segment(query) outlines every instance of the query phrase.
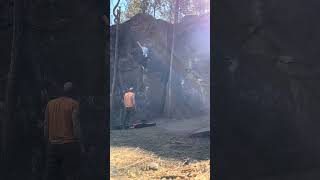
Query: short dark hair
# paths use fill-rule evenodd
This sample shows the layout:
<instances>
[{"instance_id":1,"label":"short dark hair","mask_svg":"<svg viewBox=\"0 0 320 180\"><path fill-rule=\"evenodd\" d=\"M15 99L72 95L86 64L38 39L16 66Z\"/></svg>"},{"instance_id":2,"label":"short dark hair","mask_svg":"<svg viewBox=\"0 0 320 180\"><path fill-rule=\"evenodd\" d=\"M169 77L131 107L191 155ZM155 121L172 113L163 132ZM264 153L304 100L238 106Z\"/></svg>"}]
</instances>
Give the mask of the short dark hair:
<instances>
[{"instance_id":1,"label":"short dark hair","mask_svg":"<svg viewBox=\"0 0 320 180\"><path fill-rule=\"evenodd\" d=\"M72 82L67 82L64 84L63 91L63 95L66 96L71 97L73 95L74 89Z\"/></svg>"}]
</instances>

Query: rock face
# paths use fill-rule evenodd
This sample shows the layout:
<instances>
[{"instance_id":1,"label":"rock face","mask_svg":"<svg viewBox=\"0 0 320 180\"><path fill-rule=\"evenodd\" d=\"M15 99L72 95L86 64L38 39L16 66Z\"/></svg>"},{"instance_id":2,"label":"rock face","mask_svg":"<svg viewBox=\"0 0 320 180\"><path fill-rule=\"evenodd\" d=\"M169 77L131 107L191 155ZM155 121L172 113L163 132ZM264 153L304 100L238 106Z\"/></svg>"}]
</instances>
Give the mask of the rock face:
<instances>
[{"instance_id":1,"label":"rock face","mask_svg":"<svg viewBox=\"0 0 320 180\"><path fill-rule=\"evenodd\" d=\"M119 76L117 80L116 90L117 96L116 100L115 115L119 111L121 104L120 95L122 91L132 86L136 91L137 111L135 120L149 120L155 117L162 116L166 110L166 102L167 84L169 77L170 57L173 25L161 20L155 19L151 16L142 14L138 14L125 23L119 25ZM172 98L173 116L177 118L197 115L209 112L209 91L210 77L209 79L210 49L209 41L210 35L210 25L208 16L196 17L198 16L187 16L176 26L175 45L173 58L172 89ZM111 27L110 67L111 79L113 70L115 43L115 26ZM137 42L148 49L148 58L144 57L142 49ZM114 117L114 124L119 123L117 117Z\"/></svg>"},{"instance_id":2,"label":"rock face","mask_svg":"<svg viewBox=\"0 0 320 180\"><path fill-rule=\"evenodd\" d=\"M273 176L294 171L303 171L308 168L320 168L319 141L320 136L319 125L319 88L318 81L320 64L317 59L320 52L316 50L320 42L319 26L316 22L319 15L318 9L320 5L318 1L305 2L301 1L255 1L247 0L239 2L234 0L220 0L215 2L214 17L214 55L215 63L213 69L214 75L214 123L218 133L214 135L215 139L217 174L217 179L256 179L260 176Z\"/></svg>"},{"instance_id":3,"label":"rock face","mask_svg":"<svg viewBox=\"0 0 320 180\"><path fill-rule=\"evenodd\" d=\"M84 161L84 165L90 164L90 168L85 166L82 176L90 176L90 179L103 179L105 175L104 165L105 161L106 137L105 131L107 126L106 117L106 82L108 78L106 71L107 64L106 57L106 45L108 41L101 18L106 7L103 1L82 0L78 1L73 0L66 2L61 0L43 1L19 1L15 4L8 0L0 0L0 46L1 50L0 73L0 101L4 100L7 75L9 69L12 32L13 7L17 7L17 18L19 26L19 35L15 81L15 102L14 116L4 129L7 129L8 163L1 167L0 174L8 175L2 179L39 179L44 171L44 147L41 124L44 118L43 111L48 100L56 96L65 81L72 81L76 86L82 114L80 118L82 124L84 141L89 148L92 156ZM1 151L3 143L1 143Z\"/></svg>"}]
</instances>

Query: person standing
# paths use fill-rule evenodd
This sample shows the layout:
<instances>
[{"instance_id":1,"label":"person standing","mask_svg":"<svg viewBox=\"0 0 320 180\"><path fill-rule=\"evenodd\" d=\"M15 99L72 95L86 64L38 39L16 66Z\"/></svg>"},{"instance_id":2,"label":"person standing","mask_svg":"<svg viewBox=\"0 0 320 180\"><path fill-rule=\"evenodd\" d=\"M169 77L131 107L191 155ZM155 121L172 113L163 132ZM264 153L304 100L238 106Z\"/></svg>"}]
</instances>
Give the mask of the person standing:
<instances>
[{"instance_id":1,"label":"person standing","mask_svg":"<svg viewBox=\"0 0 320 180\"><path fill-rule=\"evenodd\" d=\"M133 88L131 87L124 95L123 100L124 98L124 106L125 110L124 113L124 118L122 126L122 128L127 129L130 127L131 123L131 118L136 108L135 99L135 93L133 92Z\"/></svg>"},{"instance_id":2,"label":"person standing","mask_svg":"<svg viewBox=\"0 0 320 180\"><path fill-rule=\"evenodd\" d=\"M47 142L47 158L45 178L46 180L58 178L60 177L55 177L59 172L57 173L58 170L62 170L62 173L67 180L78 180L79 176L80 160L81 154L84 150L83 146L81 142L80 133L80 124L78 115L79 113L79 104L76 100L72 98L73 92L73 86L71 82L64 83L63 95L48 102L47 106L45 110L44 133L45 138Z\"/></svg>"}]
</instances>

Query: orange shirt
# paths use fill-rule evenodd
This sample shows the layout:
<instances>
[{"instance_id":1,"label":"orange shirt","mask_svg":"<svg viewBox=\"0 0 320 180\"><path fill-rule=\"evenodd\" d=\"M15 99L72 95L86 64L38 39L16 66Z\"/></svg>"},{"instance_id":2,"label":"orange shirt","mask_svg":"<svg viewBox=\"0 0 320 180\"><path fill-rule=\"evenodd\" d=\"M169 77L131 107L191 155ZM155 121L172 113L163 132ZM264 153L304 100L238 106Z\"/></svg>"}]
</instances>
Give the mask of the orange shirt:
<instances>
[{"instance_id":1,"label":"orange shirt","mask_svg":"<svg viewBox=\"0 0 320 180\"><path fill-rule=\"evenodd\" d=\"M77 140L76 136L75 136L73 120L72 119L72 115L73 111L78 109L79 107L79 103L71 98L65 97L61 97L50 101L49 100L46 111L47 121L47 125L49 142L53 144L61 144L73 142Z\"/></svg>"},{"instance_id":2,"label":"orange shirt","mask_svg":"<svg viewBox=\"0 0 320 180\"><path fill-rule=\"evenodd\" d=\"M132 92L128 92L124 94L124 103L125 107L130 108L130 107L134 107L135 103L134 97L135 99L135 94Z\"/></svg>"}]
</instances>

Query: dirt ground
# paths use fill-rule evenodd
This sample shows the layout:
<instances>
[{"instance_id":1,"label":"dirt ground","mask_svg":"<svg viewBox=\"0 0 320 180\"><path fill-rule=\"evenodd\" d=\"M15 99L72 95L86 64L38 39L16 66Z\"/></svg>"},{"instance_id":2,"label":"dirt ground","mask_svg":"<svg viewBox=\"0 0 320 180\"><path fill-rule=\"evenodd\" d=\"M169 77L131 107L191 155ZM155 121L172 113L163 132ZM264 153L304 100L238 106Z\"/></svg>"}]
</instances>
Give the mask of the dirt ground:
<instances>
[{"instance_id":1,"label":"dirt ground","mask_svg":"<svg viewBox=\"0 0 320 180\"><path fill-rule=\"evenodd\" d=\"M182 131L176 132L171 129L166 128L165 124L169 124L165 121L160 121L157 126L138 129L120 130L112 130L110 136L111 153L110 156L111 161L110 164L110 175L111 179L183 179L210 179L210 140L208 137L202 138L191 138L188 133L180 133L188 131Z\"/></svg>"}]
</instances>

